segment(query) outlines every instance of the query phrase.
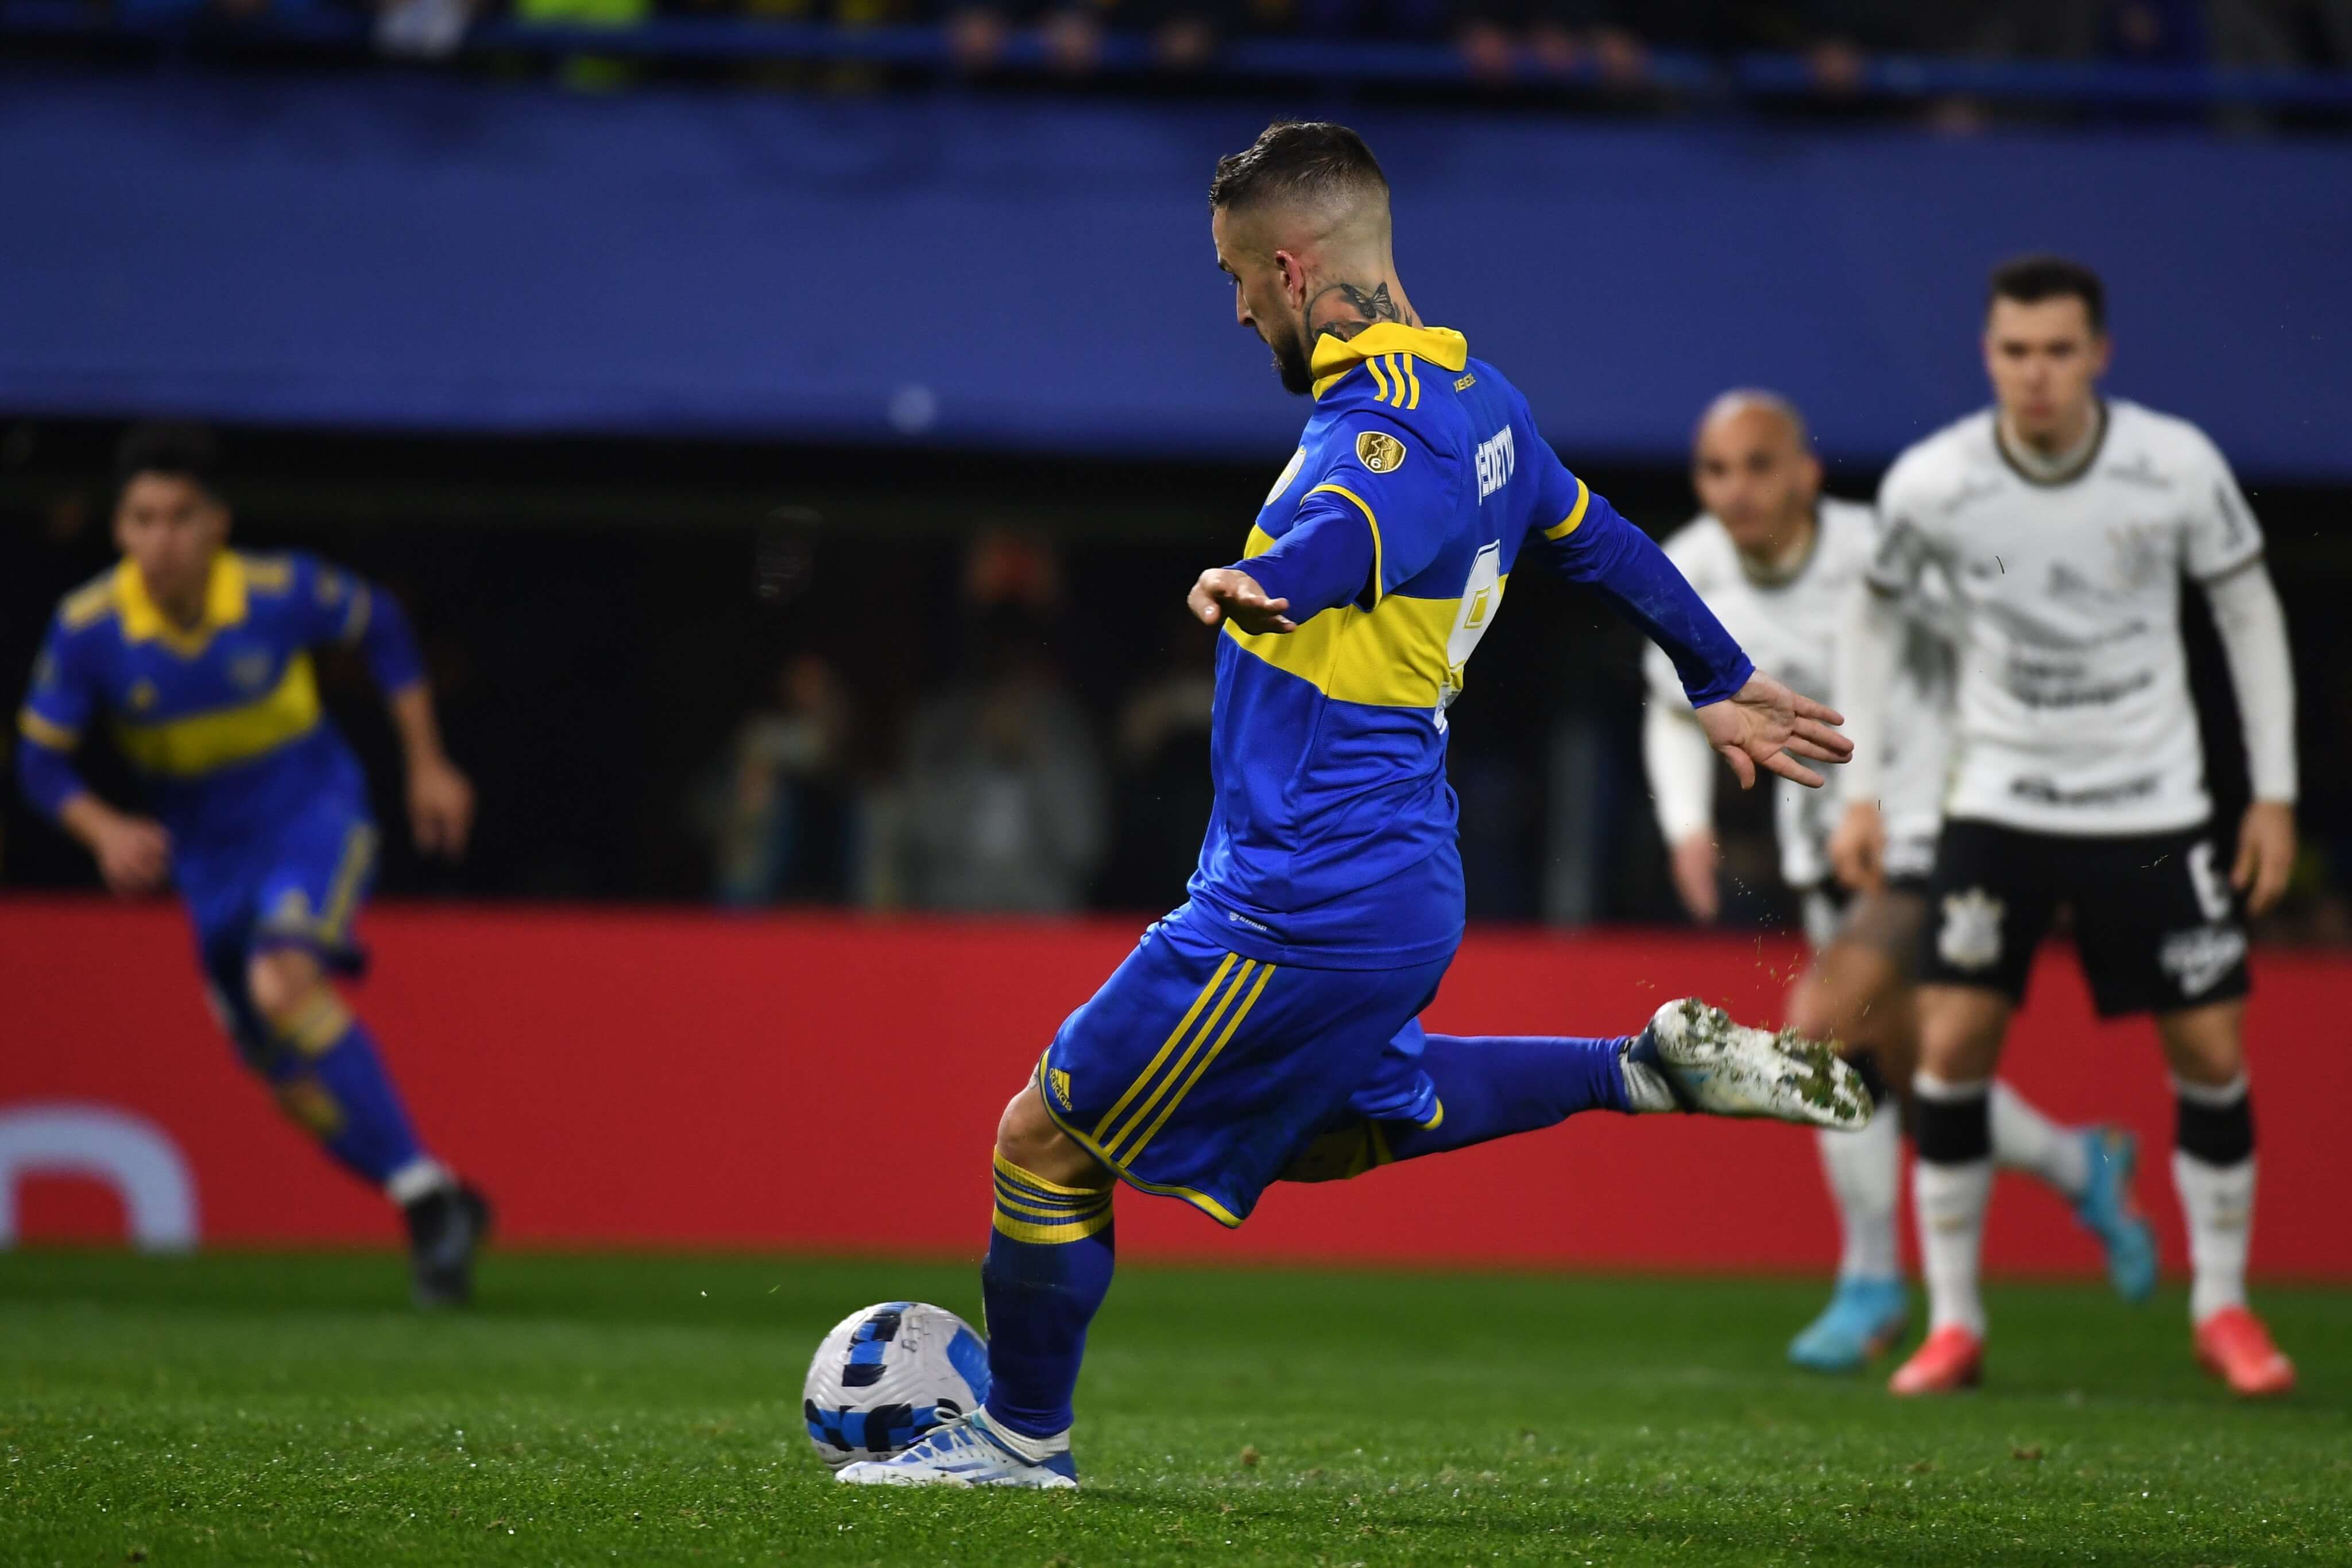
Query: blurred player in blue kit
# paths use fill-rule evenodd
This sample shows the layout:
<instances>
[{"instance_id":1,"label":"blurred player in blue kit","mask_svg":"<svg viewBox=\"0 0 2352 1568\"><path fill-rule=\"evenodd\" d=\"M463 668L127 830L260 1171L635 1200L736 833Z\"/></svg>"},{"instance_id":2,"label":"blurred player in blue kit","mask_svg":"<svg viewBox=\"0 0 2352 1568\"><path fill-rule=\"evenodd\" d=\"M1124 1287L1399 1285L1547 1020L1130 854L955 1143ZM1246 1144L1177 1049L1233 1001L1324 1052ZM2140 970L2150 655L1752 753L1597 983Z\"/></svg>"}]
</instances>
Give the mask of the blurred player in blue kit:
<instances>
[{"instance_id":1,"label":"blurred player in blue kit","mask_svg":"<svg viewBox=\"0 0 2352 1568\"><path fill-rule=\"evenodd\" d=\"M1238 563L1202 573L1190 598L1198 619L1220 629L1212 748L1214 809L1187 903L1156 924L1096 996L1069 1017L1002 1118L993 1157L994 1219L982 1276L992 1385L984 1409L933 1432L900 1456L844 1468L847 1482L1073 1488L1072 1397L1087 1328L1112 1279L1114 1184L1178 1198L1237 1227L1274 1180L1328 1180L1555 1124L1580 1110L1693 1111L1860 1127L1870 1116L1867 1091L1826 1049L1742 1028L1693 1001L1669 1003L1635 1036L1469 1038L1426 1033L1419 1021L1461 941L1465 912L1454 797L1444 768L1450 708L1517 563L1529 559L1597 589L1670 654L1706 737L1749 784L1759 766L1818 787L1799 757L1837 761L1851 754L1832 712L1762 675L1654 544L1566 469L1538 433L1525 399L1456 332L1422 323L1393 265L1387 181L1360 137L1337 125L1279 124L1220 164L1210 194L1217 262L1234 281L1237 320L1269 345L1286 388L1316 402L1299 446L1272 488Z\"/></svg>"},{"instance_id":2,"label":"blurred player in blue kit","mask_svg":"<svg viewBox=\"0 0 2352 1568\"><path fill-rule=\"evenodd\" d=\"M310 650L331 643L358 648L384 695L406 758L409 816L420 850L454 857L463 853L474 812L471 786L444 754L423 665L400 605L382 590L307 554L252 555L227 549L231 515L211 485L212 442L194 427L150 424L129 433L119 455L114 535L123 559L62 600L39 654L20 718L19 777L27 800L91 851L108 887L129 896L176 884L193 920L211 1002L246 1063L268 1082L281 1108L343 1166L386 1195L404 1212L420 1305L459 1304L469 1296L472 1259L489 1225L488 1204L421 1145L369 1030L345 1006L330 976L359 974L366 960L353 929L373 877L377 836L360 766L321 705ZM121 756L146 786L157 816L132 815L99 799L72 767L72 752L102 716Z\"/></svg>"}]
</instances>

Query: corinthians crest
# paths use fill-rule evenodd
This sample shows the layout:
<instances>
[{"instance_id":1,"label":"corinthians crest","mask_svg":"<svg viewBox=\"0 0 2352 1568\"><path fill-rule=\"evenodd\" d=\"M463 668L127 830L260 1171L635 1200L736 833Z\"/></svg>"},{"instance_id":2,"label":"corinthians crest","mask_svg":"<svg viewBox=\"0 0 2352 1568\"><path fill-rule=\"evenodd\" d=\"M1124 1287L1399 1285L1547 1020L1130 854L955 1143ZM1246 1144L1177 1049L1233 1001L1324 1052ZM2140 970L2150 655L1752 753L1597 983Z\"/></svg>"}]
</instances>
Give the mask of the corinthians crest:
<instances>
[{"instance_id":1,"label":"corinthians crest","mask_svg":"<svg viewBox=\"0 0 2352 1568\"><path fill-rule=\"evenodd\" d=\"M1971 888L1963 893L1948 895L1943 901L1944 922L1937 938L1937 952L1946 962L1962 970L1984 969L1998 962L2001 954L2001 925L2006 904L1979 888Z\"/></svg>"},{"instance_id":2,"label":"corinthians crest","mask_svg":"<svg viewBox=\"0 0 2352 1568\"><path fill-rule=\"evenodd\" d=\"M1396 470L1405 459L1406 448L1399 439L1381 432L1368 431L1358 434L1355 444L1356 455L1366 469L1374 474L1383 474Z\"/></svg>"}]
</instances>

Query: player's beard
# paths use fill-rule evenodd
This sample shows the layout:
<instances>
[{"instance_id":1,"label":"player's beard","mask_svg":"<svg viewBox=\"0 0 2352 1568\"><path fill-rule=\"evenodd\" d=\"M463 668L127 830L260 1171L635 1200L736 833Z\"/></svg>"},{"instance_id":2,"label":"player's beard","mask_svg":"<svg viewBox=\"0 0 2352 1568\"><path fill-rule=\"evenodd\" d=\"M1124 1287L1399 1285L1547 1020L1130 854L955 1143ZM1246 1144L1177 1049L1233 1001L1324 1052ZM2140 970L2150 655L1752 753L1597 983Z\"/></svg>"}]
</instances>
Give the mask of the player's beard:
<instances>
[{"instance_id":1,"label":"player's beard","mask_svg":"<svg viewBox=\"0 0 2352 1568\"><path fill-rule=\"evenodd\" d=\"M1286 322L1280 329L1271 330L1265 339L1273 355L1274 365L1286 391L1294 395L1307 395L1312 392L1314 380L1309 355L1302 328Z\"/></svg>"}]
</instances>

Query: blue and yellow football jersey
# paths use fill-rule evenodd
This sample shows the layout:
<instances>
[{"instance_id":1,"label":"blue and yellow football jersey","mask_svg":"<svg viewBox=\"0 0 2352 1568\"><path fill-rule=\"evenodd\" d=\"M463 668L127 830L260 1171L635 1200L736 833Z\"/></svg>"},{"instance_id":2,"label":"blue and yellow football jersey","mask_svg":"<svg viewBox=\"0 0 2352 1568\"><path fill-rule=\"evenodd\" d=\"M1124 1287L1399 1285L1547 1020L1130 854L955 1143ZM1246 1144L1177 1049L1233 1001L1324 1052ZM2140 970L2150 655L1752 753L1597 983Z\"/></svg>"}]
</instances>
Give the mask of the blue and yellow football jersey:
<instances>
[{"instance_id":1,"label":"blue and yellow football jersey","mask_svg":"<svg viewBox=\"0 0 2352 1568\"><path fill-rule=\"evenodd\" d=\"M49 628L19 720L26 791L50 815L79 784L65 761L91 726L104 719L121 755L147 786L155 810L173 835L174 861L182 877L270 839L281 826L331 800L365 817L365 787L356 761L322 707L310 649L327 643L358 644L388 695L422 679L421 664L396 602L353 576L307 555L258 556L224 550L213 562L202 621L191 629L173 624L152 600L135 566L128 560L64 598Z\"/></svg>"},{"instance_id":2,"label":"blue and yellow football jersey","mask_svg":"<svg viewBox=\"0 0 2352 1568\"><path fill-rule=\"evenodd\" d=\"M1379 323L1348 341L1324 337L1313 356L1315 411L1250 533L1245 557L1261 556L1306 522L1338 516L1370 531L1372 568L1357 600L1308 615L1294 632L1253 634L1227 622L1217 652L1213 754L1215 806L1182 918L1233 950L1267 962L1357 969L1414 964L1452 951L1464 925L1455 800L1444 769L1448 709L1524 556L1600 587L1676 657L1695 704L1731 695L1753 668L1650 542L1569 471L1537 431L1524 396L1453 330Z\"/></svg>"}]
</instances>

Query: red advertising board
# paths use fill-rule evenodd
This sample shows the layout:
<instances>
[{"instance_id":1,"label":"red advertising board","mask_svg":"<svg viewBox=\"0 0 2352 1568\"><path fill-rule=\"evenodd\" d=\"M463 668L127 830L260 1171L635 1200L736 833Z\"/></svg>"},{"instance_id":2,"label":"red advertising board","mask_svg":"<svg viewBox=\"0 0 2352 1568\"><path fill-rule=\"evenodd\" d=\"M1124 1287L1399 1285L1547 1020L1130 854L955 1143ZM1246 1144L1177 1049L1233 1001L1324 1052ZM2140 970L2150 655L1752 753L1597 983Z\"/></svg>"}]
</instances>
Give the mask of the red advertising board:
<instances>
[{"instance_id":1,"label":"red advertising board","mask_svg":"<svg viewBox=\"0 0 2352 1568\"><path fill-rule=\"evenodd\" d=\"M986 1156L996 1117L1058 1022L1125 955L1134 925L394 905L371 914L375 977L355 988L433 1148L493 1192L513 1246L735 1248L977 1255L987 1227ZM241 1245L390 1242L395 1220L382 1200L327 1168L243 1071L207 1016L186 929L168 905L18 898L0 907L0 1238L121 1235ZM1119 1246L1128 1256L1691 1270L1824 1270L1834 1256L1833 1226L1810 1135L1781 1126L1590 1114L1553 1130L1326 1186L1277 1188L1237 1234L1173 1201L1122 1197ZM1788 941L1618 933L1560 934L1474 932L1429 1015L1433 1028L1464 1033L1622 1032L1671 997L1695 992L1768 1020L1802 955ZM2352 1007L2352 962L2265 952L2250 1017L2263 1176L2254 1267L2264 1275L2352 1279L2352 1232L2338 1210L2352 1161L2335 1124L2347 1078L2340 1020ZM2183 1249L2168 1175L2171 1096L2147 1023L2098 1024L2068 954L2045 954L2009 1056L2011 1080L2060 1117L2124 1122L2143 1136L2141 1190L2177 1270ZM1990 1224L1990 1261L2009 1271L2089 1271L2095 1255L2056 1199L2011 1179Z\"/></svg>"}]
</instances>

